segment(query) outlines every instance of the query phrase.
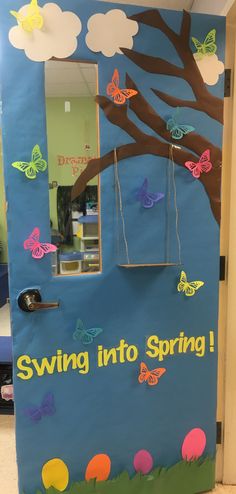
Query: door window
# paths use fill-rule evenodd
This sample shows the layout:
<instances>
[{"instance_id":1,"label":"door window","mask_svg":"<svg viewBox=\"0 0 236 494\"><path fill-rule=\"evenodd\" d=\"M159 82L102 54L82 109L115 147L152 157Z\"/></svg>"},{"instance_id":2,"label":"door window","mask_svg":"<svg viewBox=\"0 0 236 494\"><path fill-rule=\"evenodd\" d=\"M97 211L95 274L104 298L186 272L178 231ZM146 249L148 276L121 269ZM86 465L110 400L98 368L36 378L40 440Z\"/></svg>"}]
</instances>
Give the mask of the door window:
<instances>
[{"instance_id":1,"label":"door window","mask_svg":"<svg viewBox=\"0 0 236 494\"><path fill-rule=\"evenodd\" d=\"M97 65L88 63L57 61L53 60L45 63L45 82L48 152L50 216L52 243L56 244L58 248L57 252L52 254L52 267L54 275L74 275L84 273L92 273L100 271L100 249L99 192L99 176L88 182L84 191L72 202L71 195L72 188L78 178L82 174L90 160L98 158L98 112L95 97L97 93Z\"/></svg>"}]
</instances>

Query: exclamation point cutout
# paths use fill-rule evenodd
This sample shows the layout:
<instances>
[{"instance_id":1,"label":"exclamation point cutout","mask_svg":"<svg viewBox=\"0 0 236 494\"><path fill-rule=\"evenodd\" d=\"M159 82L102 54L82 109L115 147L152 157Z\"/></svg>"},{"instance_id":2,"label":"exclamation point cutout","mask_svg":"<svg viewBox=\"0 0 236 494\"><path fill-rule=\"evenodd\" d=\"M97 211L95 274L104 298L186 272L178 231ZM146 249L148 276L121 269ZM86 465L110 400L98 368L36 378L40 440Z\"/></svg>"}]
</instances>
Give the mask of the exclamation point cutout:
<instances>
[{"instance_id":1,"label":"exclamation point cutout","mask_svg":"<svg viewBox=\"0 0 236 494\"><path fill-rule=\"evenodd\" d=\"M214 338L214 331L210 331L209 333L210 339L210 352L213 353L215 349Z\"/></svg>"}]
</instances>

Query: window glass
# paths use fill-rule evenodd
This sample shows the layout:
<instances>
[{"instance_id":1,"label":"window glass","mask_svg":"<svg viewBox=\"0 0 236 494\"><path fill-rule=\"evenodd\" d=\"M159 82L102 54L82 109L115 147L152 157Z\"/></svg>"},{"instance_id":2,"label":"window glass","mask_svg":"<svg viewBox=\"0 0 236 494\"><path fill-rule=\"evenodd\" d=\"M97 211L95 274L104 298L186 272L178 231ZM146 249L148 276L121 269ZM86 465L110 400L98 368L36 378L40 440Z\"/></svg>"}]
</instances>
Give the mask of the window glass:
<instances>
[{"instance_id":1,"label":"window glass","mask_svg":"<svg viewBox=\"0 0 236 494\"><path fill-rule=\"evenodd\" d=\"M53 275L71 275L96 272L100 270L99 213L99 178L97 177L87 183L85 190L72 202L71 193L73 186L85 169L89 160L98 157L98 113L95 98L97 91L97 65L88 63L57 61L53 60L45 63L45 82L48 152L50 218L52 241L58 248L56 253L52 255Z\"/></svg>"}]
</instances>

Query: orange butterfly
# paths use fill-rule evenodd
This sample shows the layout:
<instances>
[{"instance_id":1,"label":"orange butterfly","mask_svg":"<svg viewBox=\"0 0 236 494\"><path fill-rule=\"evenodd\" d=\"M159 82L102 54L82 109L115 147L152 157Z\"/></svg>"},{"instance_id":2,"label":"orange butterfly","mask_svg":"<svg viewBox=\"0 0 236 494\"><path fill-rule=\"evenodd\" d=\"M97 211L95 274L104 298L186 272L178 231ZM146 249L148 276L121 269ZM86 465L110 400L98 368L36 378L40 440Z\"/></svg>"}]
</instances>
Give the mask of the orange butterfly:
<instances>
[{"instance_id":1,"label":"orange butterfly","mask_svg":"<svg viewBox=\"0 0 236 494\"><path fill-rule=\"evenodd\" d=\"M131 89L120 89L119 86L119 81L120 81L118 69L115 69L113 74L112 81L112 82L107 85L107 92L108 96L110 96L114 98L114 102L119 105L121 105L125 103L127 99L128 99L138 94L138 91Z\"/></svg>"},{"instance_id":2,"label":"orange butterfly","mask_svg":"<svg viewBox=\"0 0 236 494\"><path fill-rule=\"evenodd\" d=\"M144 362L141 362L140 367L140 374L138 379L140 384L143 384L141 383L146 382L151 386L157 385L161 376L166 372L166 369L164 368L157 368L150 372L147 366Z\"/></svg>"}]
</instances>

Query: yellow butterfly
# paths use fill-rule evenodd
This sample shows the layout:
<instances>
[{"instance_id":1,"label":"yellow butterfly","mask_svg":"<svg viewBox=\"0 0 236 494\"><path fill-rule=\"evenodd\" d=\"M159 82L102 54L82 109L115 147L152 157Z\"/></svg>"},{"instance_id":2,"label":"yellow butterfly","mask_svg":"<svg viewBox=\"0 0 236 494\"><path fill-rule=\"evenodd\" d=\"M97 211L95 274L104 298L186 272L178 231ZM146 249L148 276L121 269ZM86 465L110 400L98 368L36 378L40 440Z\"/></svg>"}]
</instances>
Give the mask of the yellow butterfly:
<instances>
[{"instance_id":1,"label":"yellow butterfly","mask_svg":"<svg viewBox=\"0 0 236 494\"><path fill-rule=\"evenodd\" d=\"M28 14L24 15L18 12L11 10L10 13L12 15L16 18L19 25L23 30L29 33L31 33L36 29L40 30L43 26L44 21L39 8L38 4L38 0L31 0L30 5L29 3L27 13Z\"/></svg>"},{"instance_id":2,"label":"yellow butterfly","mask_svg":"<svg viewBox=\"0 0 236 494\"><path fill-rule=\"evenodd\" d=\"M187 276L185 272L183 271L182 270L180 277L180 281L177 287L178 292L185 292L183 293L187 296L191 296L195 295L196 291L204 285L204 282L200 281L196 281L190 282L187 281Z\"/></svg>"},{"instance_id":3,"label":"yellow butterfly","mask_svg":"<svg viewBox=\"0 0 236 494\"><path fill-rule=\"evenodd\" d=\"M42 154L39 145L35 145L32 151L31 161L29 162L24 162L20 161L12 163L12 166L17 169L26 174L24 175L29 179L34 179L37 177L37 173L42 172L44 172L47 168L47 163L46 161L42 159Z\"/></svg>"}]
</instances>

